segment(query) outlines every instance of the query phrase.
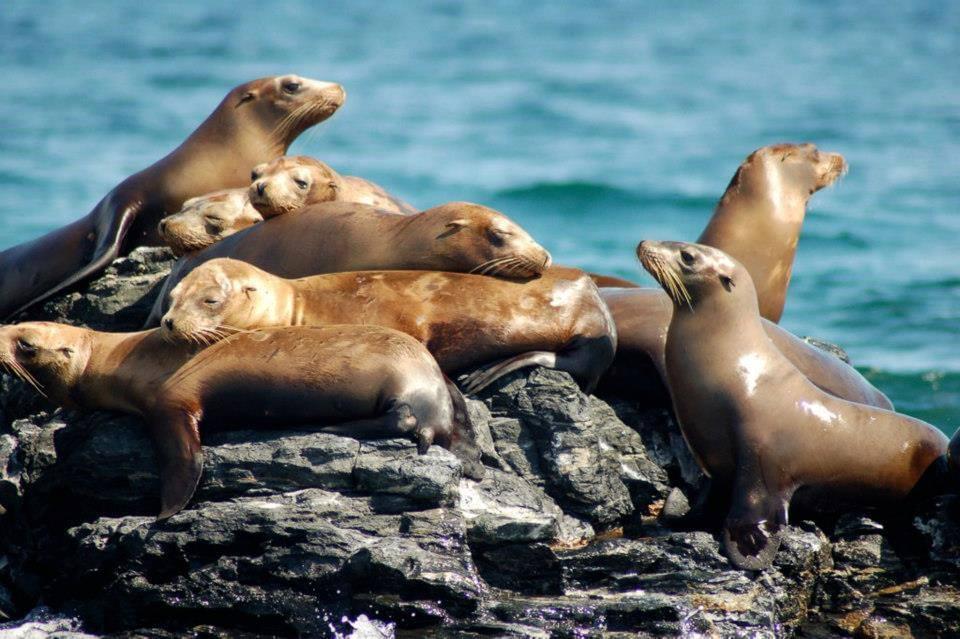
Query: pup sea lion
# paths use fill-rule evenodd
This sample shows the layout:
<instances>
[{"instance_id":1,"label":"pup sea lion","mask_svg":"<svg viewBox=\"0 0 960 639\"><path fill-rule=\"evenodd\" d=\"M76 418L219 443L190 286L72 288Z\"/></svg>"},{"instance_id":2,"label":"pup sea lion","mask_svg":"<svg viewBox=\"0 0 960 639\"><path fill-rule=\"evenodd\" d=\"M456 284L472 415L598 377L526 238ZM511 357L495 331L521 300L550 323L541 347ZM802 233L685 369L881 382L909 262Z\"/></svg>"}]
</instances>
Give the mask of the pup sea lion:
<instances>
[{"instance_id":1,"label":"pup sea lion","mask_svg":"<svg viewBox=\"0 0 960 639\"><path fill-rule=\"evenodd\" d=\"M277 277L242 261L218 258L201 265L180 282L171 293L171 306L160 324L173 340L212 341L232 331L271 326L316 326L347 323L386 326L411 335L427 347L444 372L453 375L482 364L489 364L468 379L467 392L475 393L511 370L536 364L567 371L589 392L612 359L616 344L616 334L610 315L588 275L571 269L550 268L540 278L519 282L461 273L414 271L365 271L330 274L291 280Z\"/></svg>"},{"instance_id":2,"label":"pup sea lion","mask_svg":"<svg viewBox=\"0 0 960 639\"><path fill-rule=\"evenodd\" d=\"M616 356L612 364L602 377L598 389L598 394L622 396L647 404L669 404L670 398L666 383L665 350L667 331L673 312L673 303L660 289L602 289L600 294L610 311L616 325L618 339ZM770 321L761 318L761 323L772 344L813 383L826 392L840 398L889 410L894 408L888 398L865 379L856 369L837 358L811 345Z\"/></svg>"},{"instance_id":3,"label":"pup sea lion","mask_svg":"<svg viewBox=\"0 0 960 639\"><path fill-rule=\"evenodd\" d=\"M207 119L174 151L151 166L127 178L108 193L86 217L40 238L0 252L0 318L8 317L102 270L115 258L138 246L158 244L157 222L169 212L177 211L185 200L220 189L247 186L251 169L259 164L284 154L292 141L305 129L331 116L343 104L345 93L339 84L286 75L255 80L234 88Z\"/></svg>"},{"instance_id":4,"label":"pup sea lion","mask_svg":"<svg viewBox=\"0 0 960 639\"><path fill-rule=\"evenodd\" d=\"M146 324L155 327L166 310L169 291L196 266L218 257L229 257L250 263L272 274L288 278L346 271L381 269L428 270L477 273L516 278L538 277L550 264L550 254L519 226L501 213L479 205L462 202L448 203L414 215L402 216L359 203L330 202L310 206L293 215L280 215L237 233L196 254L184 257L176 264L167 279Z\"/></svg>"},{"instance_id":5,"label":"pup sea lion","mask_svg":"<svg viewBox=\"0 0 960 639\"><path fill-rule=\"evenodd\" d=\"M779 144L763 147L750 154L738 169L720 200L712 217L697 241L722 250L742 263L754 281L759 298L761 316L777 323L782 315L797 245L809 198L817 191L834 183L848 169L843 155L819 151L812 143L800 144Z\"/></svg>"},{"instance_id":6,"label":"pup sea lion","mask_svg":"<svg viewBox=\"0 0 960 639\"><path fill-rule=\"evenodd\" d=\"M252 205L266 218L298 210L308 205L331 201L357 202L370 205L382 210L403 214L414 214L418 211L405 202L391 195L375 183L353 176L341 176L325 163L307 156L284 156L267 163L261 164L254 168L251 174L252 182L249 188L249 195Z\"/></svg>"},{"instance_id":7,"label":"pup sea lion","mask_svg":"<svg viewBox=\"0 0 960 639\"><path fill-rule=\"evenodd\" d=\"M185 202L179 212L164 218L158 224L158 232L162 240L166 244L179 256L200 250L220 240L263 220L263 216L250 204L247 189L226 189L190 199Z\"/></svg>"},{"instance_id":8,"label":"pup sea lion","mask_svg":"<svg viewBox=\"0 0 960 639\"><path fill-rule=\"evenodd\" d=\"M183 509L195 490L202 468L199 428L240 423L258 426L305 424L331 424L321 430L349 435L377 434L414 435L423 454L433 441L447 448L461 459L465 475L480 480L484 474L476 441L463 396L443 374L427 350L413 338L398 331L378 326L335 325L318 328L273 328L241 333L227 338L197 355L160 386L150 424L161 460L162 507L159 519L170 517Z\"/></svg>"},{"instance_id":9,"label":"pup sea lion","mask_svg":"<svg viewBox=\"0 0 960 639\"><path fill-rule=\"evenodd\" d=\"M957 477L946 477L948 440L938 429L921 421L886 410L838 399L815 386L772 344L760 320L756 291L745 267L721 251L704 245L643 241L636 250L641 262L671 296L674 306L667 336L665 363L675 411L685 439L704 471L714 480L732 486L732 504L724 524L723 543L730 560L740 568L759 570L769 566L779 546L779 528L787 523L787 509L795 491L822 492L833 502L847 497L857 503L901 503L911 497L923 478L925 487L951 482L956 490Z\"/></svg>"}]
</instances>

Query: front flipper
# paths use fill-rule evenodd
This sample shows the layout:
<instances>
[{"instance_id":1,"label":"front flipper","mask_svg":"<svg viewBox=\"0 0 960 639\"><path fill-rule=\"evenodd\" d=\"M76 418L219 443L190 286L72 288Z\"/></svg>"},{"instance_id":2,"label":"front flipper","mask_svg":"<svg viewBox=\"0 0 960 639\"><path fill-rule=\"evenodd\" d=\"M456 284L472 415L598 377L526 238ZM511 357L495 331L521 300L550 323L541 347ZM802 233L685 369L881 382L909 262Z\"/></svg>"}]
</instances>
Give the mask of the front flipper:
<instances>
[{"instance_id":1,"label":"front flipper","mask_svg":"<svg viewBox=\"0 0 960 639\"><path fill-rule=\"evenodd\" d=\"M159 520L167 519L181 511L193 496L202 473L203 459L198 428L198 419L196 415L183 410L170 409L160 411L151 418L151 430L159 459L161 488L161 511L157 518Z\"/></svg>"},{"instance_id":2,"label":"front flipper","mask_svg":"<svg viewBox=\"0 0 960 639\"><path fill-rule=\"evenodd\" d=\"M745 451L739 455L733 491L731 508L727 516L722 533L724 549L731 562L738 568L748 570L764 570L770 567L781 543L780 530L786 523L787 498L769 485L764 477L757 451Z\"/></svg>"},{"instance_id":3,"label":"front flipper","mask_svg":"<svg viewBox=\"0 0 960 639\"><path fill-rule=\"evenodd\" d=\"M474 371L464 379L463 384L464 392L468 394L475 394L482 390L504 375L522 368L533 366L541 366L555 369L557 361L556 353L545 351L531 351L483 366Z\"/></svg>"},{"instance_id":4,"label":"front flipper","mask_svg":"<svg viewBox=\"0 0 960 639\"><path fill-rule=\"evenodd\" d=\"M90 261L75 271L63 280L20 306L10 316L12 317L103 270L119 255L122 243L133 222L142 209L142 201L127 202L122 210L115 210L112 204L114 194L110 194L99 206L96 217L101 218L105 216L107 220L97 232L97 243Z\"/></svg>"}]
</instances>

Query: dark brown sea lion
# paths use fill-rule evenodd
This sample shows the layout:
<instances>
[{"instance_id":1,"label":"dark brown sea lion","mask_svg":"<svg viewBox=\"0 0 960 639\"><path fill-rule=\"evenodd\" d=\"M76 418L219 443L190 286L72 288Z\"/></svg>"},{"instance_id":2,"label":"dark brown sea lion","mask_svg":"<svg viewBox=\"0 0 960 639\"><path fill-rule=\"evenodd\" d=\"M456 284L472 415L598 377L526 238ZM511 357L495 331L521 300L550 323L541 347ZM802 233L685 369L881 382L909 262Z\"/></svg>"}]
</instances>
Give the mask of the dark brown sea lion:
<instances>
[{"instance_id":1,"label":"dark brown sea lion","mask_svg":"<svg viewBox=\"0 0 960 639\"><path fill-rule=\"evenodd\" d=\"M382 210L403 214L413 214L418 212L412 206L388 193L377 184L355 176L341 176L325 163L307 156L284 156L253 168L249 195L252 205L266 218L299 210L309 205L331 201L357 202L370 205Z\"/></svg>"},{"instance_id":2,"label":"dark brown sea lion","mask_svg":"<svg viewBox=\"0 0 960 639\"><path fill-rule=\"evenodd\" d=\"M6 318L102 270L115 258L138 246L160 244L156 225L162 217L179 209L185 200L220 189L247 186L251 170L254 166L284 154L292 141L305 129L331 116L344 101L345 93L339 84L286 75L255 80L234 88L210 116L174 151L151 166L127 178L107 194L86 217L40 238L0 252L0 318Z\"/></svg>"},{"instance_id":3,"label":"dark brown sea lion","mask_svg":"<svg viewBox=\"0 0 960 639\"><path fill-rule=\"evenodd\" d=\"M598 394L622 396L644 404L669 405L670 397L666 385L666 371L664 357L667 331L673 312L673 305L670 299L661 289L603 289L600 294L607 305L616 324L618 339L616 356L613 363L601 379ZM834 356L815 347L768 320L761 318L761 323L772 344L812 382L827 393L846 400L891 410L894 406L885 395L871 384L855 369Z\"/></svg>"},{"instance_id":4,"label":"dark brown sea lion","mask_svg":"<svg viewBox=\"0 0 960 639\"><path fill-rule=\"evenodd\" d=\"M388 326L413 336L428 348L444 372L454 375L484 364L488 365L470 377L465 389L474 394L509 371L536 364L568 371L583 388L590 391L611 360L616 346L616 335L610 315L591 279L582 272L557 268L548 269L541 277L523 282L459 273L416 271L365 271L320 275L293 280L280 278L246 263L229 259L218 259L207 262L190 273L171 293L171 307L160 324L173 340L204 341L217 339L233 331L272 326L317 326L346 323Z\"/></svg>"},{"instance_id":5,"label":"dark brown sea lion","mask_svg":"<svg viewBox=\"0 0 960 639\"><path fill-rule=\"evenodd\" d=\"M174 515L184 507L194 492L203 468L199 429L241 422L253 426L275 426L328 424L320 430L348 435L414 435L422 454L434 441L452 451L462 462L464 474L478 480L484 476L480 453L462 394L443 374L427 350L410 335L379 326L332 325L318 328L302 327L261 329L233 335L199 353L161 386L149 421L161 460L162 503L160 520Z\"/></svg>"},{"instance_id":6,"label":"dark brown sea lion","mask_svg":"<svg viewBox=\"0 0 960 639\"><path fill-rule=\"evenodd\" d=\"M337 326L320 329L289 328L243 333L214 346L210 357L199 357L203 344L167 341L158 330L129 333L108 333L48 322L27 322L0 327L0 367L18 376L57 405L88 410L114 410L146 418L161 458L163 505L161 517L170 516L182 508L194 490L201 466L198 433L182 431L183 420L200 421L215 428L228 410L237 409L237 421L255 426L362 420L320 429L355 436L409 433L417 436L422 453L433 440L461 458L465 475L479 479L484 473L462 395L442 374L434 360L419 342L401 333L381 327ZM201 416L196 402L210 402Z\"/></svg>"},{"instance_id":7,"label":"dark brown sea lion","mask_svg":"<svg viewBox=\"0 0 960 639\"><path fill-rule=\"evenodd\" d=\"M812 143L801 144L779 144L763 147L755 151L741 164L719 202L713 216L697 241L722 250L742 263L753 278L759 298L761 316L776 323L782 316L797 246L809 199L817 191L834 183L847 169L846 161L839 153L820 152Z\"/></svg>"},{"instance_id":8,"label":"dark brown sea lion","mask_svg":"<svg viewBox=\"0 0 960 639\"><path fill-rule=\"evenodd\" d=\"M550 254L519 226L501 213L479 205L461 202L448 203L414 215L402 216L359 203L330 202L310 206L292 215L280 215L237 233L196 254L182 258L168 277L146 325L155 327L166 310L169 291L196 266L217 257L229 257L250 263L280 277L293 278L346 271L379 269L428 270L477 273L518 278L538 277L550 264Z\"/></svg>"},{"instance_id":9,"label":"dark brown sea lion","mask_svg":"<svg viewBox=\"0 0 960 639\"><path fill-rule=\"evenodd\" d=\"M795 367L771 341L760 319L756 291L746 268L721 251L705 245L644 241L637 248L638 258L672 298L674 306L666 343L665 364L675 412L685 439L701 467L714 481L732 487L732 504L724 524L723 541L728 556L737 567L756 570L768 568L779 546L779 528L787 523L787 509L796 490L824 494L833 502L849 499L856 504L898 504L910 500L922 479L925 487L949 479L956 484L956 477L946 478L948 440L937 428L908 416L840 399L822 391Z\"/></svg>"},{"instance_id":10,"label":"dark brown sea lion","mask_svg":"<svg viewBox=\"0 0 960 639\"><path fill-rule=\"evenodd\" d=\"M247 188L222 190L186 200L179 212L162 219L158 224L158 232L163 242L179 256L201 250L218 241L264 220L263 216L250 204Z\"/></svg>"}]
</instances>

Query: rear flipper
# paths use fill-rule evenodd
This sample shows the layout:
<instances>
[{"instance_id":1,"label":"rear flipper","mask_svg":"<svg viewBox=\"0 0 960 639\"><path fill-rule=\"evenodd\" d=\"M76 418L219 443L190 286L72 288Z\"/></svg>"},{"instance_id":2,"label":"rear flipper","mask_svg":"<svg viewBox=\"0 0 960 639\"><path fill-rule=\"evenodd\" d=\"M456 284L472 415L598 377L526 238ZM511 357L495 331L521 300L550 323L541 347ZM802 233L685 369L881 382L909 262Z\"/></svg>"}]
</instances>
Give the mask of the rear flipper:
<instances>
[{"instance_id":1,"label":"rear flipper","mask_svg":"<svg viewBox=\"0 0 960 639\"><path fill-rule=\"evenodd\" d=\"M433 442L435 435L434 429L422 425L409 404L395 400L390 400L387 410L382 416L373 418L348 421L319 428L320 432L331 433L351 437L364 437L371 438L400 435L408 435L412 433L417 444L419 454L425 454Z\"/></svg>"},{"instance_id":2,"label":"rear flipper","mask_svg":"<svg viewBox=\"0 0 960 639\"><path fill-rule=\"evenodd\" d=\"M203 460L198 428L198 416L183 410L169 409L158 411L150 420L151 431L159 459L161 488L161 510L157 520L164 520L180 512L193 496L202 473Z\"/></svg>"},{"instance_id":3,"label":"rear flipper","mask_svg":"<svg viewBox=\"0 0 960 639\"><path fill-rule=\"evenodd\" d=\"M485 469L481 461L482 452L477 442L476 432L470 419L465 400L461 392L451 380L444 375L444 380L451 398L453 409L453 417L449 435L444 435L438 443L445 447L459 459L465 476L480 482L485 474Z\"/></svg>"},{"instance_id":4,"label":"rear flipper","mask_svg":"<svg viewBox=\"0 0 960 639\"><path fill-rule=\"evenodd\" d=\"M762 474L756 452L739 455L731 506L725 522L722 533L723 546L730 561L738 568L748 570L766 570L772 563L781 543L780 530L785 524L788 499L769 490Z\"/></svg>"},{"instance_id":5,"label":"rear flipper","mask_svg":"<svg viewBox=\"0 0 960 639\"><path fill-rule=\"evenodd\" d=\"M577 336L556 353L548 351L533 351L517 355L482 367L471 373L464 381L464 393L476 394L501 377L516 370L530 366L541 366L569 372L584 392L592 392L602 374L609 366L615 354L615 344L608 336L590 337Z\"/></svg>"}]
</instances>

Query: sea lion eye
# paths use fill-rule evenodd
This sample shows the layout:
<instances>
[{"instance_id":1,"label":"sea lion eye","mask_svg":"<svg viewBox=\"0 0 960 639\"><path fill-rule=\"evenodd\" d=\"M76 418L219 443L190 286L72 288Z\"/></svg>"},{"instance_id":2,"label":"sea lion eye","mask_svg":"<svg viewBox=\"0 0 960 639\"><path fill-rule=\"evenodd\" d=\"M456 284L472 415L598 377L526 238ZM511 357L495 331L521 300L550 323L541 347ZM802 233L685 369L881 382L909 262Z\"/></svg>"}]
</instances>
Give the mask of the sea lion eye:
<instances>
[{"instance_id":1,"label":"sea lion eye","mask_svg":"<svg viewBox=\"0 0 960 639\"><path fill-rule=\"evenodd\" d=\"M301 82L292 81L288 81L283 84L283 89L286 93L290 94L294 94L298 92L301 86Z\"/></svg>"},{"instance_id":2,"label":"sea lion eye","mask_svg":"<svg viewBox=\"0 0 960 639\"><path fill-rule=\"evenodd\" d=\"M17 344L18 350L27 355L32 355L37 352L37 348L33 345L23 339L18 339Z\"/></svg>"},{"instance_id":3,"label":"sea lion eye","mask_svg":"<svg viewBox=\"0 0 960 639\"><path fill-rule=\"evenodd\" d=\"M695 257L690 253L685 250L681 250L680 255L682 260L685 264L690 265L694 263Z\"/></svg>"},{"instance_id":4,"label":"sea lion eye","mask_svg":"<svg viewBox=\"0 0 960 639\"><path fill-rule=\"evenodd\" d=\"M221 219L215 216L211 216L209 215L204 218L207 222L211 224L216 225L220 224L222 221Z\"/></svg>"},{"instance_id":5,"label":"sea lion eye","mask_svg":"<svg viewBox=\"0 0 960 639\"><path fill-rule=\"evenodd\" d=\"M251 176L251 181L256 181L260 176L259 172L255 170L254 169L251 173L250 178Z\"/></svg>"},{"instance_id":6,"label":"sea lion eye","mask_svg":"<svg viewBox=\"0 0 960 639\"><path fill-rule=\"evenodd\" d=\"M308 182L302 179L298 178L294 178L294 182L296 183L298 187L302 189L306 189L308 186Z\"/></svg>"},{"instance_id":7,"label":"sea lion eye","mask_svg":"<svg viewBox=\"0 0 960 639\"><path fill-rule=\"evenodd\" d=\"M204 300L204 304L210 306L215 306L220 303L218 299L212 298L208 298Z\"/></svg>"}]
</instances>

